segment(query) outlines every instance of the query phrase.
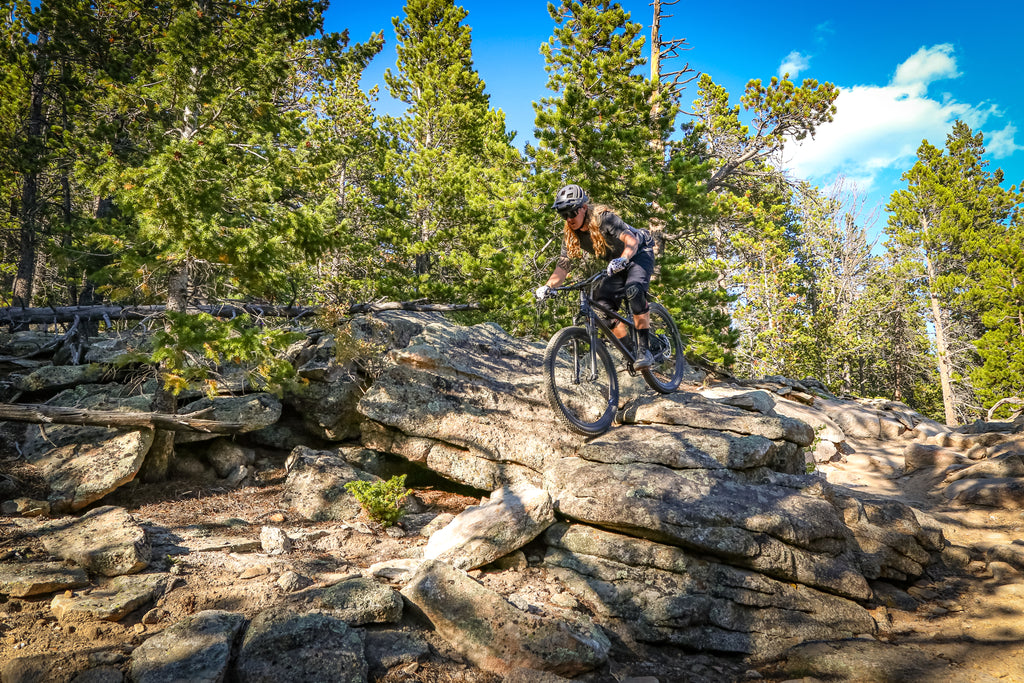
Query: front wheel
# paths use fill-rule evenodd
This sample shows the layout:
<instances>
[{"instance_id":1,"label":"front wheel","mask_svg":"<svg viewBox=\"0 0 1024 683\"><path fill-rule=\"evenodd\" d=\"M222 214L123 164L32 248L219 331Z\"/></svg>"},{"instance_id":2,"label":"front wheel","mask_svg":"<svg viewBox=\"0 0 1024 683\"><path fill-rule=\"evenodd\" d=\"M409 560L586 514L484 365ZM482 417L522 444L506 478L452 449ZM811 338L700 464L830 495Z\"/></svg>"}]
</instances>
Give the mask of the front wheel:
<instances>
[{"instance_id":1,"label":"front wheel","mask_svg":"<svg viewBox=\"0 0 1024 683\"><path fill-rule=\"evenodd\" d=\"M544 364L547 397L557 418L571 430L579 434L590 436L602 434L611 426L616 412L618 400L618 382L613 362L604 344L598 340L592 346L589 332L583 327L569 327L561 330L551 339L545 351Z\"/></svg>"},{"instance_id":2,"label":"front wheel","mask_svg":"<svg viewBox=\"0 0 1024 683\"><path fill-rule=\"evenodd\" d=\"M656 360L652 366L640 370L647 384L657 392L666 394L675 391L680 384L685 367L684 347L681 335L672 317L664 307L656 303L650 303L650 350Z\"/></svg>"}]
</instances>

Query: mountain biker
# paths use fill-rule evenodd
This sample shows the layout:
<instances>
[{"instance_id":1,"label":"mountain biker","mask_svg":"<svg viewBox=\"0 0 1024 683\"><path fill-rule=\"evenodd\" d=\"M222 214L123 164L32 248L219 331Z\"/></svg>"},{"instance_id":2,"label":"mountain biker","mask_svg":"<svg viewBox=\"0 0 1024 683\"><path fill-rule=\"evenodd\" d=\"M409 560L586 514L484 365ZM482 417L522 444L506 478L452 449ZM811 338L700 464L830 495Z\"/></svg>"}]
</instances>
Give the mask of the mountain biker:
<instances>
[{"instance_id":1,"label":"mountain biker","mask_svg":"<svg viewBox=\"0 0 1024 683\"><path fill-rule=\"evenodd\" d=\"M632 366L637 369L649 367L655 362L650 350L648 289L655 264L653 240L648 232L631 227L608 207L603 205L591 205L589 198L580 186L572 184L558 189L552 208L565 220L563 244L556 268L545 284L537 288L535 295L538 300L543 300L564 281L570 269L572 259L581 257L584 250L608 263L606 270L608 276L597 289L593 299L614 311L618 310L624 297L628 302L638 333L637 359ZM615 337L624 341L629 328L610 316L606 316Z\"/></svg>"}]
</instances>

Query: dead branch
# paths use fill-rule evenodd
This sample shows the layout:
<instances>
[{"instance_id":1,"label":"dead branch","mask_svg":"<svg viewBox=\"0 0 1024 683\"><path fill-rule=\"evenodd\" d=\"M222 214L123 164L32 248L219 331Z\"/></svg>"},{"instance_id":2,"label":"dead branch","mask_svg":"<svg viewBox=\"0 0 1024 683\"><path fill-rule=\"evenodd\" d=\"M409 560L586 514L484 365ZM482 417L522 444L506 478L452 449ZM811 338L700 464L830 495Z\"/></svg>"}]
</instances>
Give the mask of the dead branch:
<instances>
[{"instance_id":1,"label":"dead branch","mask_svg":"<svg viewBox=\"0 0 1024 683\"><path fill-rule=\"evenodd\" d=\"M172 431L189 431L222 434L236 434L244 431L251 425L197 418L198 413L183 415L154 413L103 411L33 404L0 404L0 421L7 421L50 424L67 424L108 427L145 428L156 428Z\"/></svg>"},{"instance_id":2,"label":"dead branch","mask_svg":"<svg viewBox=\"0 0 1024 683\"><path fill-rule=\"evenodd\" d=\"M1004 405L1011 404L1013 405L1024 406L1024 399L1017 397L1010 397L1001 399L994 404L989 410L986 417L986 421L992 421L993 416L998 409ZM1018 408L1018 413L1021 411Z\"/></svg>"}]
</instances>

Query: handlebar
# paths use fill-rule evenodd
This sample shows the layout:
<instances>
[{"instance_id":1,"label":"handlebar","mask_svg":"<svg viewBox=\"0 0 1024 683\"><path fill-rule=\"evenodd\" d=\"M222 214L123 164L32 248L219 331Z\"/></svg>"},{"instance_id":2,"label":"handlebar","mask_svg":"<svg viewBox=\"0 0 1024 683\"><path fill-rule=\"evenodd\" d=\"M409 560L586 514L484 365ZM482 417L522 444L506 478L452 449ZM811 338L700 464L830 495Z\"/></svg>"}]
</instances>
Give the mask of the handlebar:
<instances>
[{"instance_id":1,"label":"handlebar","mask_svg":"<svg viewBox=\"0 0 1024 683\"><path fill-rule=\"evenodd\" d=\"M604 270L598 272L586 279L578 282L553 288L551 288L553 292L572 291L581 289L599 280L608 277Z\"/></svg>"}]
</instances>

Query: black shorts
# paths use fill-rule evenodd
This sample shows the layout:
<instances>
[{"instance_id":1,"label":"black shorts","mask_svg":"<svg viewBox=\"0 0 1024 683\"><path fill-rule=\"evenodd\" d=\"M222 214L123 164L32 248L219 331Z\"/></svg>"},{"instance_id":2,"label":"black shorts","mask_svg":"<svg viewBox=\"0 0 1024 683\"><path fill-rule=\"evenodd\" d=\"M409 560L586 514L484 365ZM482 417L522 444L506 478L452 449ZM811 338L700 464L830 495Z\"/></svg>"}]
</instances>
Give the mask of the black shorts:
<instances>
[{"instance_id":1,"label":"black shorts","mask_svg":"<svg viewBox=\"0 0 1024 683\"><path fill-rule=\"evenodd\" d=\"M604 280L595 293L594 300L617 312L631 285L640 288L640 301L643 310L634 312L647 312L648 308L647 299L650 281L654 271L655 260L653 248L644 248L634 255L627 268Z\"/></svg>"}]
</instances>

